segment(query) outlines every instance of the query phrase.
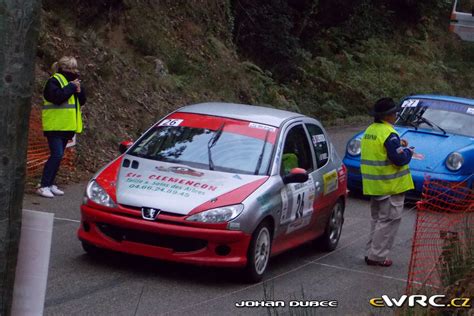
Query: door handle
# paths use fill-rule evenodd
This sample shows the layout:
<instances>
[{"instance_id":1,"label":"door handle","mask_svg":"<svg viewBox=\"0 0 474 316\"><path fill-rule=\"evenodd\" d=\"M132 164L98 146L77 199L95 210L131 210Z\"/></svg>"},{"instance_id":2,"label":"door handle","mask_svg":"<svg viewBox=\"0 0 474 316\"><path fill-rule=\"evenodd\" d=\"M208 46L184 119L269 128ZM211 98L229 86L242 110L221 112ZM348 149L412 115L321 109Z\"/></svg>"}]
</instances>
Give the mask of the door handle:
<instances>
[{"instance_id":1,"label":"door handle","mask_svg":"<svg viewBox=\"0 0 474 316\"><path fill-rule=\"evenodd\" d=\"M320 188L320 183L318 180L315 184L315 187L317 191L320 191L321 187Z\"/></svg>"}]
</instances>

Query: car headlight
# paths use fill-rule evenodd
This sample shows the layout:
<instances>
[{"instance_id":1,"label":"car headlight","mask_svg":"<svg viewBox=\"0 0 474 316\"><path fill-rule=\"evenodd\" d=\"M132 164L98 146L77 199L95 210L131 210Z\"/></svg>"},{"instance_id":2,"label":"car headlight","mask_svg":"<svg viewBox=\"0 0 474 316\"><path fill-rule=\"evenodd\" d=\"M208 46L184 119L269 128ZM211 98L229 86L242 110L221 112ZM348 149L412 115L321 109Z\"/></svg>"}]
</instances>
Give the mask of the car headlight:
<instances>
[{"instance_id":1,"label":"car headlight","mask_svg":"<svg viewBox=\"0 0 474 316\"><path fill-rule=\"evenodd\" d=\"M452 171L456 171L460 169L462 166L464 162L464 158L463 157L460 153L456 152L452 152L447 158L446 161L446 165L448 169Z\"/></svg>"},{"instance_id":2,"label":"car headlight","mask_svg":"<svg viewBox=\"0 0 474 316\"><path fill-rule=\"evenodd\" d=\"M189 221L201 222L210 223L218 223L227 222L235 218L242 213L244 207L241 203L236 205L232 205L213 209L205 211L192 215L186 219Z\"/></svg>"},{"instance_id":3,"label":"car headlight","mask_svg":"<svg viewBox=\"0 0 474 316\"><path fill-rule=\"evenodd\" d=\"M361 151L361 143L360 139L356 138L357 139L353 139L348 143L347 147L347 151L350 155L355 156L360 155Z\"/></svg>"},{"instance_id":4,"label":"car headlight","mask_svg":"<svg viewBox=\"0 0 474 316\"><path fill-rule=\"evenodd\" d=\"M115 202L111 199L108 193L94 180L93 180L89 182L89 183L86 190L86 197L90 200L100 205L101 205L112 208L116 206Z\"/></svg>"}]
</instances>

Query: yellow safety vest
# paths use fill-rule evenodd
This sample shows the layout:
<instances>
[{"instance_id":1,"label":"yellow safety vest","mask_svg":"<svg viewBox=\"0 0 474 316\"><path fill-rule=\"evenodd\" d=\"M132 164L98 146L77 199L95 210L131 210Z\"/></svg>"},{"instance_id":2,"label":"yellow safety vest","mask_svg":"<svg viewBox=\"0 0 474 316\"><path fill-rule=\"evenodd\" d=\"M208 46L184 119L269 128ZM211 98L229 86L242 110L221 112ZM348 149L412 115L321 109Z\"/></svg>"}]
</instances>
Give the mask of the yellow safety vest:
<instances>
[{"instance_id":1,"label":"yellow safety vest","mask_svg":"<svg viewBox=\"0 0 474 316\"><path fill-rule=\"evenodd\" d=\"M361 142L361 170L363 186L363 193L366 195L391 195L401 193L410 190L414 188L413 182L408 165L400 166L394 165L388 158L386 149L384 143L391 133L398 134L391 124L385 122L381 123L373 123L367 128Z\"/></svg>"},{"instance_id":2,"label":"yellow safety vest","mask_svg":"<svg viewBox=\"0 0 474 316\"><path fill-rule=\"evenodd\" d=\"M76 133L81 133L83 129L82 116L79 102L74 94L67 100L67 101L59 105L54 104L43 98L42 123L44 131L73 131ZM65 76L59 73L56 73L52 76L59 81L61 88L63 88L69 83L65 77Z\"/></svg>"}]
</instances>

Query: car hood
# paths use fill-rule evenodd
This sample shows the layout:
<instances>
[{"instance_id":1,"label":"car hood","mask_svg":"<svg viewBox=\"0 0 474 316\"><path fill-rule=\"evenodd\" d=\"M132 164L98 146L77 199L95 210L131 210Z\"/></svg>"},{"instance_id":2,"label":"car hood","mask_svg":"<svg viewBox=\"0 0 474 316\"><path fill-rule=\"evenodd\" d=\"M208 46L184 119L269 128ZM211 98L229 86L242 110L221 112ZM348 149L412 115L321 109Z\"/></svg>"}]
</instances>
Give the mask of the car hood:
<instances>
[{"instance_id":1,"label":"car hood","mask_svg":"<svg viewBox=\"0 0 474 316\"><path fill-rule=\"evenodd\" d=\"M125 155L117 179L117 202L123 205L135 207L148 207L160 209L167 212L186 215L197 207L224 194L228 193L257 180L267 178L267 176L246 175L193 168L184 165L157 161ZM242 200L247 197L243 195Z\"/></svg>"},{"instance_id":2,"label":"car hood","mask_svg":"<svg viewBox=\"0 0 474 316\"><path fill-rule=\"evenodd\" d=\"M448 133L445 135L441 132L418 129L418 130L396 127L396 129L399 133L401 138L408 140L410 146L415 146L415 153L410 163L410 168L415 170L426 171L433 171L443 164L447 156L454 151L458 151L472 144L473 140L469 137Z\"/></svg>"}]
</instances>

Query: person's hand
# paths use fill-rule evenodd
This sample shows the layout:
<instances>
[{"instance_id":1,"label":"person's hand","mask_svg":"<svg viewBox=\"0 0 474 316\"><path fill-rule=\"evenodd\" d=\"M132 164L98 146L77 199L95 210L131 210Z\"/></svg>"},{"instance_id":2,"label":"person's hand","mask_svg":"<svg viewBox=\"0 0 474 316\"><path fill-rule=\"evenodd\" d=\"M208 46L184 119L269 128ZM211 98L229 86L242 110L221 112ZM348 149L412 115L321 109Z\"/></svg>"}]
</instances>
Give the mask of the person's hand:
<instances>
[{"instance_id":1,"label":"person's hand","mask_svg":"<svg viewBox=\"0 0 474 316\"><path fill-rule=\"evenodd\" d=\"M408 147L408 143L409 144L407 140L405 139L401 139L401 141L400 142L403 147Z\"/></svg>"},{"instance_id":2,"label":"person's hand","mask_svg":"<svg viewBox=\"0 0 474 316\"><path fill-rule=\"evenodd\" d=\"M76 89L76 93L80 93L81 91L81 84L79 79L75 79L75 80L71 82L75 85Z\"/></svg>"}]
</instances>

